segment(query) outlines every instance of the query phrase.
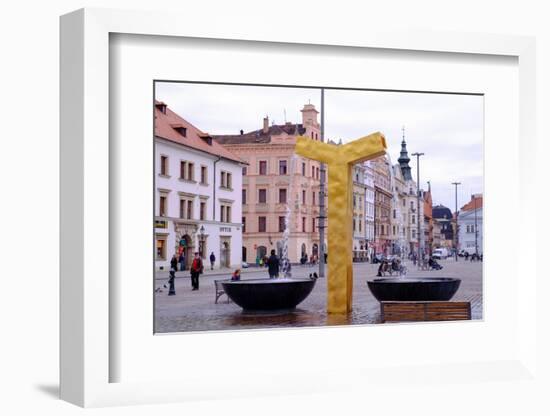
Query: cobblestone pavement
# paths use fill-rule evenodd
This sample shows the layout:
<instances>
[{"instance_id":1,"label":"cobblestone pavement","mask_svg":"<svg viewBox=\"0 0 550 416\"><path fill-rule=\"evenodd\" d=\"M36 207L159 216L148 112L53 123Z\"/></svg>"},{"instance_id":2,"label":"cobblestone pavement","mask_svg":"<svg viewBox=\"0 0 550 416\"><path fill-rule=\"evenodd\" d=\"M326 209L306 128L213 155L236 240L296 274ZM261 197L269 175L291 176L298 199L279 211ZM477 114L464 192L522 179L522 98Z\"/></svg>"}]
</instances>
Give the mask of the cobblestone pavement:
<instances>
[{"instance_id":1,"label":"cobblestone pavement","mask_svg":"<svg viewBox=\"0 0 550 416\"><path fill-rule=\"evenodd\" d=\"M167 274L163 272L156 274L155 287L161 290L155 293L155 329L157 333L215 330L228 330L268 328L317 326L351 324L375 324L380 322L380 304L371 294L366 283L367 279L375 278L378 266L358 262L354 266L354 279L353 310L349 316L335 318L326 314L326 278L319 278L312 292L294 311L282 314L256 313L244 313L240 307L228 301L224 294L215 305L215 294L214 279L230 278L230 272L208 271L200 277L200 290L191 292L191 284L188 272L177 272L175 282L176 296L168 296ZM407 277L457 277L463 280L453 300L471 302L473 319L482 319L482 263L466 261L460 258L458 262L450 258L440 262L444 269L437 271L418 271L411 262L405 263L409 270ZM243 269L242 279L267 277L266 269ZM308 266L293 266L293 277L306 277L318 268Z\"/></svg>"}]
</instances>

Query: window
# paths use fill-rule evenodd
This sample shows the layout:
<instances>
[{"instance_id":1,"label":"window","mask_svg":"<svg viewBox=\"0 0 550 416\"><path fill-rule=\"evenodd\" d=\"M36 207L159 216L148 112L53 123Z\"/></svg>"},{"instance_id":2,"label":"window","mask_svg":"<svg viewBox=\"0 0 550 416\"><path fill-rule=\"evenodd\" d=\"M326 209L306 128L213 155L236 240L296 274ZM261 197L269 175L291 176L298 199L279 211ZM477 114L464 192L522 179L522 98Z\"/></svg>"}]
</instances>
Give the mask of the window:
<instances>
[{"instance_id":1,"label":"window","mask_svg":"<svg viewBox=\"0 0 550 416\"><path fill-rule=\"evenodd\" d=\"M242 167L242 175L245 176L247 175L247 167Z\"/></svg>"},{"instance_id":2,"label":"window","mask_svg":"<svg viewBox=\"0 0 550 416\"><path fill-rule=\"evenodd\" d=\"M187 219L193 219L193 201L189 200L187 202Z\"/></svg>"},{"instance_id":3,"label":"window","mask_svg":"<svg viewBox=\"0 0 550 416\"><path fill-rule=\"evenodd\" d=\"M304 162L302 162L302 176L306 176L306 163Z\"/></svg>"},{"instance_id":4,"label":"window","mask_svg":"<svg viewBox=\"0 0 550 416\"><path fill-rule=\"evenodd\" d=\"M186 178L187 166L186 167L187 163L184 161L180 161L180 179L184 179Z\"/></svg>"},{"instance_id":5,"label":"window","mask_svg":"<svg viewBox=\"0 0 550 416\"><path fill-rule=\"evenodd\" d=\"M228 172L226 176L226 188L231 189L232 189L232 174Z\"/></svg>"},{"instance_id":6,"label":"window","mask_svg":"<svg viewBox=\"0 0 550 416\"><path fill-rule=\"evenodd\" d=\"M246 231L246 217L242 217L242 232L245 233Z\"/></svg>"},{"instance_id":7,"label":"window","mask_svg":"<svg viewBox=\"0 0 550 416\"><path fill-rule=\"evenodd\" d=\"M227 172L223 171L222 170L221 175L220 187L225 187L226 179L226 173Z\"/></svg>"},{"instance_id":8,"label":"window","mask_svg":"<svg viewBox=\"0 0 550 416\"><path fill-rule=\"evenodd\" d=\"M317 180L319 180L320 172L319 168L316 168L316 176Z\"/></svg>"},{"instance_id":9,"label":"window","mask_svg":"<svg viewBox=\"0 0 550 416\"><path fill-rule=\"evenodd\" d=\"M306 191L304 190L302 190L302 204L305 205L306 203Z\"/></svg>"},{"instance_id":10,"label":"window","mask_svg":"<svg viewBox=\"0 0 550 416\"><path fill-rule=\"evenodd\" d=\"M287 202L287 191L285 188L281 188L280 190L279 188L279 203L284 204L288 203Z\"/></svg>"},{"instance_id":11,"label":"window","mask_svg":"<svg viewBox=\"0 0 550 416\"><path fill-rule=\"evenodd\" d=\"M168 176L168 157L163 155L161 157L160 170L160 174L166 176Z\"/></svg>"},{"instance_id":12,"label":"window","mask_svg":"<svg viewBox=\"0 0 550 416\"><path fill-rule=\"evenodd\" d=\"M157 239L156 244L156 259L159 260L165 260L166 258L166 240L162 239Z\"/></svg>"},{"instance_id":13,"label":"window","mask_svg":"<svg viewBox=\"0 0 550 416\"><path fill-rule=\"evenodd\" d=\"M222 171L220 173L221 180L220 181L220 187L222 188L231 189L232 185L232 175L230 172Z\"/></svg>"},{"instance_id":14,"label":"window","mask_svg":"<svg viewBox=\"0 0 550 416\"><path fill-rule=\"evenodd\" d=\"M224 205L220 205L220 222L225 222L225 207Z\"/></svg>"},{"instance_id":15,"label":"window","mask_svg":"<svg viewBox=\"0 0 550 416\"><path fill-rule=\"evenodd\" d=\"M283 216L279 216L278 219L278 228L279 232L284 232L286 227L285 226L285 217Z\"/></svg>"},{"instance_id":16,"label":"window","mask_svg":"<svg viewBox=\"0 0 550 416\"><path fill-rule=\"evenodd\" d=\"M411 210L415 209L414 208L414 202L412 201L411 200L410 205Z\"/></svg>"},{"instance_id":17,"label":"window","mask_svg":"<svg viewBox=\"0 0 550 416\"><path fill-rule=\"evenodd\" d=\"M261 203L266 203L267 201L267 189L259 189L258 192L258 202Z\"/></svg>"},{"instance_id":18,"label":"window","mask_svg":"<svg viewBox=\"0 0 550 416\"><path fill-rule=\"evenodd\" d=\"M362 232L362 220L359 220L359 232Z\"/></svg>"},{"instance_id":19,"label":"window","mask_svg":"<svg viewBox=\"0 0 550 416\"><path fill-rule=\"evenodd\" d=\"M396 234L396 229L395 224L392 229L394 237Z\"/></svg>"},{"instance_id":20,"label":"window","mask_svg":"<svg viewBox=\"0 0 550 416\"><path fill-rule=\"evenodd\" d=\"M280 160L279 163L279 175L287 175L287 161L285 160Z\"/></svg>"},{"instance_id":21,"label":"window","mask_svg":"<svg viewBox=\"0 0 550 416\"><path fill-rule=\"evenodd\" d=\"M246 189L242 189L242 204L246 204L247 198L247 194Z\"/></svg>"},{"instance_id":22,"label":"window","mask_svg":"<svg viewBox=\"0 0 550 416\"><path fill-rule=\"evenodd\" d=\"M406 205L406 200L404 199L403 198L402 203L403 207L407 206Z\"/></svg>"},{"instance_id":23,"label":"window","mask_svg":"<svg viewBox=\"0 0 550 416\"><path fill-rule=\"evenodd\" d=\"M356 229L356 221L354 217L353 222L353 231L357 230Z\"/></svg>"},{"instance_id":24,"label":"window","mask_svg":"<svg viewBox=\"0 0 550 416\"><path fill-rule=\"evenodd\" d=\"M194 164L189 162L188 163L188 175L186 179L193 181L194 179Z\"/></svg>"},{"instance_id":25,"label":"window","mask_svg":"<svg viewBox=\"0 0 550 416\"><path fill-rule=\"evenodd\" d=\"M416 215L411 215L412 224L415 224Z\"/></svg>"},{"instance_id":26,"label":"window","mask_svg":"<svg viewBox=\"0 0 550 416\"><path fill-rule=\"evenodd\" d=\"M200 220L204 221L205 219L206 221L206 202L200 202Z\"/></svg>"},{"instance_id":27,"label":"window","mask_svg":"<svg viewBox=\"0 0 550 416\"><path fill-rule=\"evenodd\" d=\"M231 206L226 206L226 222L232 222L232 210Z\"/></svg>"},{"instance_id":28,"label":"window","mask_svg":"<svg viewBox=\"0 0 550 416\"><path fill-rule=\"evenodd\" d=\"M159 216L166 216L166 196L160 196L159 207Z\"/></svg>"},{"instance_id":29,"label":"window","mask_svg":"<svg viewBox=\"0 0 550 416\"><path fill-rule=\"evenodd\" d=\"M416 239L416 230L412 230L412 238L415 239Z\"/></svg>"},{"instance_id":30,"label":"window","mask_svg":"<svg viewBox=\"0 0 550 416\"><path fill-rule=\"evenodd\" d=\"M207 167L205 166L201 166L201 179L200 183L204 185L208 184L207 183Z\"/></svg>"},{"instance_id":31,"label":"window","mask_svg":"<svg viewBox=\"0 0 550 416\"><path fill-rule=\"evenodd\" d=\"M315 192L312 192L312 205L315 205L316 203L316 196Z\"/></svg>"},{"instance_id":32,"label":"window","mask_svg":"<svg viewBox=\"0 0 550 416\"><path fill-rule=\"evenodd\" d=\"M259 164L259 175L267 175L267 161L260 161Z\"/></svg>"},{"instance_id":33,"label":"window","mask_svg":"<svg viewBox=\"0 0 550 416\"><path fill-rule=\"evenodd\" d=\"M313 179L315 176L315 168L316 167L312 166L312 174L311 175Z\"/></svg>"},{"instance_id":34,"label":"window","mask_svg":"<svg viewBox=\"0 0 550 416\"><path fill-rule=\"evenodd\" d=\"M353 206L355 209L356 205L356 196L354 193L353 198Z\"/></svg>"},{"instance_id":35,"label":"window","mask_svg":"<svg viewBox=\"0 0 550 416\"><path fill-rule=\"evenodd\" d=\"M304 232L305 234L306 230L306 217L302 217L302 232Z\"/></svg>"},{"instance_id":36,"label":"window","mask_svg":"<svg viewBox=\"0 0 550 416\"><path fill-rule=\"evenodd\" d=\"M396 219L396 210L393 210L393 218Z\"/></svg>"},{"instance_id":37,"label":"window","mask_svg":"<svg viewBox=\"0 0 550 416\"><path fill-rule=\"evenodd\" d=\"M259 217L258 218L258 231L261 232L266 232L266 218L265 216L261 216Z\"/></svg>"},{"instance_id":38,"label":"window","mask_svg":"<svg viewBox=\"0 0 550 416\"><path fill-rule=\"evenodd\" d=\"M315 218L312 218L312 232L316 232L316 227L315 229L316 222Z\"/></svg>"}]
</instances>

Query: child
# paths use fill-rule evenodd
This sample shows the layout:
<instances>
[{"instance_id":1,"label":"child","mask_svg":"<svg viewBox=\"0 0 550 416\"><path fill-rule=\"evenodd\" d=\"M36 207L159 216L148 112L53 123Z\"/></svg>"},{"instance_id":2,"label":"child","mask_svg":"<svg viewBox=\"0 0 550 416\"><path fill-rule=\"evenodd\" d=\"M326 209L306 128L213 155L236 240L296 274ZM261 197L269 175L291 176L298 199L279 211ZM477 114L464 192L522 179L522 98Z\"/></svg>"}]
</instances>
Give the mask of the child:
<instances>
[{"instance_id":1,"label":"child","mask_svg":"<svg viewBox=\"0 0 550 416\"><path fill-rule=\"evenodd\" d=\"M234 281L239 281L240 279L240 273L241 273L240 269L236 269L232 275L231 280Z\"/></svg>"}]
</instances>

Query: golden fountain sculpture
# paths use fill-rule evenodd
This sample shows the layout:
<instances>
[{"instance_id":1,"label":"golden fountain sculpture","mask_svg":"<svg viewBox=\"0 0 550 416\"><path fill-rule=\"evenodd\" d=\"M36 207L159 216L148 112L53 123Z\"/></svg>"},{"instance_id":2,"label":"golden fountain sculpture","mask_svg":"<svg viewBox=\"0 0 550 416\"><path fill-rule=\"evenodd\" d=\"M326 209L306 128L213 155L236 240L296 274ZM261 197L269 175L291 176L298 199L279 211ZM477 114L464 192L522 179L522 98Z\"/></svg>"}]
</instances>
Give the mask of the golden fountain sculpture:
<instances>
[{"instance_id":1,"label":"golden fountain sculpture","mask_svg":"<svg viewBox=\"0 0 550 416\"><path fill-rule=\"evenodd\" d=\"M297 138L295 151L298 155L327 164L328 172L328 267L327 290L327 312L333 314L342 314L351 312L353 288L352 249L353 240L352 227L353 208L352 204L353 186L352 168L354 164L376 158L385 154L386 144L385 137L378 132L355 140L344 145L335 145L317 141L301 136Z\"/></svg>"}]
</instances>

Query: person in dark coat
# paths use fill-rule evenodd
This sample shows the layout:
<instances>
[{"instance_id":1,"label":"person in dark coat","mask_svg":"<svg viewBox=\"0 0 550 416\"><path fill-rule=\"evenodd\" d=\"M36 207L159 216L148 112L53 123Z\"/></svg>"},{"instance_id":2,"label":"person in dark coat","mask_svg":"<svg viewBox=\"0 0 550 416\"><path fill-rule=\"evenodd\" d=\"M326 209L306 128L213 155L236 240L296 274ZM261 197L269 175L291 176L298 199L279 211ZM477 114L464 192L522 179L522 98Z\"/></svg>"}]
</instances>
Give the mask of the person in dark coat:
<instances>
[{"instance_id":1,"label":"person in dark coat","mask_svg":"<svg viewBox=\"0 0 550 416\"><path fill-rule=\"evenodd\" d=\"M268 258L267 263L269 278L277 278L279 274L279 258L276 256L274 248L272 251L271 249L271 256Z\"/></svg>"},{"instance_id":2,"label":"person in dark coat","mask_svg":"<svg viewBox=\"0 0 550 416\"><path fill-rule=\"evenodd\" d=\"M214 252L211 252L209 259L210 259L211 266L211 270L213 270L216 258L214 254Z\"/></svg>"},{"instance_id":3,"label":"person in dark coat","mask_svg":"<svg viewBox=\"0 0 550 416\"><path fill-rule=\"evenodd\" d=\"M182 251L178 259L180 266L180 271L184 271L185 269L185 256Z\"/></svg>"},{"instance_id":4,"label":"person in dark coat","mask_svg":"<svg viewBox=\"0 0 550 416\"><path fill-rule=\"evenodd\" d=\"M171 270L177 271L178 260L176 254L174 254L170 262Z\"/></svg>"}]
</instances>

